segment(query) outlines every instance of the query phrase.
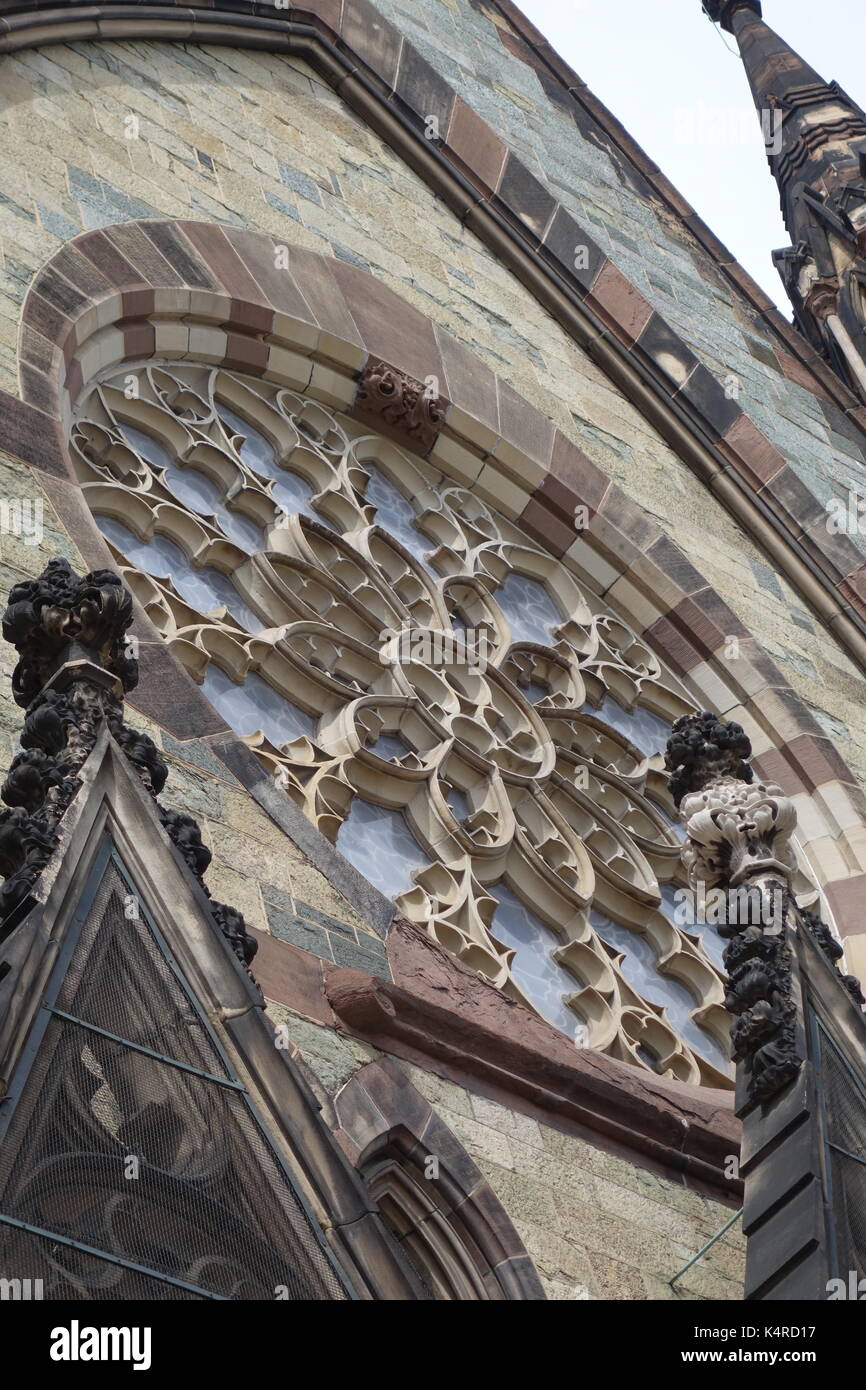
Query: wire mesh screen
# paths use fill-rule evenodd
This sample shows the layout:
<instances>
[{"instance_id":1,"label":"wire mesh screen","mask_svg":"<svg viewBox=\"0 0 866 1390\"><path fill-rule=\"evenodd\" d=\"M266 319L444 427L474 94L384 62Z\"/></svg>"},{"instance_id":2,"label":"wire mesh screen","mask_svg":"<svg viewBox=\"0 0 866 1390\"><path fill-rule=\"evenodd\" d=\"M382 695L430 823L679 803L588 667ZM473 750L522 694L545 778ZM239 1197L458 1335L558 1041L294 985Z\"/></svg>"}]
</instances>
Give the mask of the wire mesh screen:
<instances>
[{"instance_id":1,"label":"wire mesh screen","mask_svg":"<svg viewBox=\"0 0 866 1390\"><path fill-rule=\"evenodd\" d=\"M0 1152L0 1212L46 1234L38 1235L0 1221L0 1276L43 1279L43 1298L99 1299L220 1297L234 1299L338 1299L346 1296L308 1217L234 1078L145 921L132 915L128 888L113 864L109 864L84 926L55 1005L78 1022L52 1014Z\"/></svg>"},{"instance_id":2,"label":"wire mesh screen","mask_svg":"<svg viewBox=\"0 0 866 1390\"><path fill-rule=\"evenodd\" d=\"M839 1262L839 1274L855 1271L860 1278L866 1276L866 1091L830 1036L821 1027L819 1031L820 1061L825 1101L827 1155L831 1182L831 1203L836 1233L836 1257Z\"/></svg>"}]
</instances>

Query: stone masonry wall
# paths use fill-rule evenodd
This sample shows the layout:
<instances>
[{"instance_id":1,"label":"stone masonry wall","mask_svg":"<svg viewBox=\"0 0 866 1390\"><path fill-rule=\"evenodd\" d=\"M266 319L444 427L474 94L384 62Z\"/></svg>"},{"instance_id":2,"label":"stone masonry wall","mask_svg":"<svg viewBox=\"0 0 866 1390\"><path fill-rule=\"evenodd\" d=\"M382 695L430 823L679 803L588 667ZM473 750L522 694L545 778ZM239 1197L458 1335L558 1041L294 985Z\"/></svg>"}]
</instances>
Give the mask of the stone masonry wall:
<instances>
[{"instance_id":1,"label":"stone masonry wall","mask_svg":"<svg viewBox=\"0 0 866 1390\"><path fill-rule=\"evenodd\" d=\"M866 442L863 435L792 362L774 337L675 214L649 193L648 186L590 115L549 77L545 86L530 62L530 54L496 4L486 0L376 0L378 8L432 64L437 65L456 92L485 119L587 231L721 382L734 377L742 406L822 503L846 495L850 486L863 485ZM755 119L748 94L744 83L741 88L743 120ZM652 83L651 55L647 54L646 82ZM606 21L615 45L615 18ZM642 132L630 131L639 144ZM866 91L853 95L863 103ZM706 43L714 42L707 25Z\"/></svg>"},{"instance_id":2,"label":"stone masonry wall","mask_svg":"<svg viewBox=\"0 0 866 1390\"><path fill-rule=\"evenodd\" d=\"M508 1212L534 1262L549 1299L660 1300L686 1299L742 1300L745 1242L738 1222L671 1288L669 1282L730 1219L733 1209L567 1133L557 1130L415 1065L393 1058L470 1154ZM300 1049L327 1114L328 1103L360 1066L382 1055L372 1046L338 1034L272 1003L268 1012Z\"/></svg>"},{"instance_id":3,"label":"stone masonry wall","mask_svg":"<svg viewBox=\"0 0 866 1390\"><path fill-rule=\"evenodd\" d=\"M142 216L190 217L248 226L366 267L466 344L550 417L645 507L765 643L805 699L822 711L845 756L866 776L866 753L853 748L843 725L866 751L866 714L853 719L848 705L861 679L830 637L820 631L789 588L674 454L539 305L402 163L299 62L251 52L133 43L52 47L0 59L0 386L17 393L15 346L21 304L32 275L62 243L84 229ZM666 1281L726 1222L731 1210L717 1202L416 1068L407 1067L410 1077L472 1154L515 1222L552 1298L741 1298L742 1244L735 1227L672 1293ZM128 718L155 738L171 768L163 802L195 816L215 857L207 879L214 895L242 909L249 924L336 962L387 974L383 946L352 907L288 840L200 741L180 744L128 706ZM275 1008L317 1075L326 1101L374 1051ZM84 566L42 492L45 532L36 546L20 536L0 534L0 594L60 553ZM22 714L7 695L15 652L0 642L0 771L10 763ZM36 497L31 476L10 457L0 454L0 499Z\"/></svg>"},{"instance_id":4,"label":"stone masonry wall","mask_svg":"<svg viewBox=\"0 0 866 1390\"><path fill-rule=\"evenodd\" d=\"M831 635L811 616L783 577L635 410L529 294L425 187L420 180L299 61L272 55L210 47L136 42L53 46L0 58L0 386L16 392L15 345L20 305L33 274L63 242L83 229L147 215L201 218L256 228L366 267L466 344L561 427L659 522L765 646L866 785L866 711L858 697L862 678ZM13 576L33 561L15 537L1 536L2 562Z\"/></svg>"}]
</instances>

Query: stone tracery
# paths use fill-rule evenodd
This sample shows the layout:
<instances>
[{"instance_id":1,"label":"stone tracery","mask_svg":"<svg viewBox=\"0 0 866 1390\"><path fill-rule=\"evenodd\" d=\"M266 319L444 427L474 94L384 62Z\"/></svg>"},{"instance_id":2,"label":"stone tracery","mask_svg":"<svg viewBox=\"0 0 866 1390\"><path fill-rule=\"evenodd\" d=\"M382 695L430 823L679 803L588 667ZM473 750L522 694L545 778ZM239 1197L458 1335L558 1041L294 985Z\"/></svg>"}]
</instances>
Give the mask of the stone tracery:
<instances>
[{"instance_id":1,"label":"stone tracery","mask_svg":"<svg viewBox=\"0 0 866 1390\"><path fill-rule=\"evenodd\" d=\"M80 410L71 441L85 494L130 586L180 660L308 818L439 943L586 1044L685 1080L720 1085L727 1074L722 980L696 934L679 928L661 886L675 875L681 847L660 756L671 721L694 708L686 692L627 626L512 523L433 468L307 397L221 370L173 363L115 373L99 382ZM640 992L641 964L655 960L653 987Z\"/></svg>"}]
</instances>

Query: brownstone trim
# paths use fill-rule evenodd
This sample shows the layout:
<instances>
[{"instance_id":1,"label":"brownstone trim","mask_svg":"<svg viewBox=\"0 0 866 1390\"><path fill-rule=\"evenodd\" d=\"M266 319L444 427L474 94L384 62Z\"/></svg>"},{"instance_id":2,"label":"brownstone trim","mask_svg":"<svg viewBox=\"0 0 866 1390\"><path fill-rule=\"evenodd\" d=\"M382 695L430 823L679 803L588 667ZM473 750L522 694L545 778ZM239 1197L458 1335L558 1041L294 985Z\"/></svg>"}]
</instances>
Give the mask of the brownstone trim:
<instances>
[{"instance_id":1,"label":"brownstone trim","mask_svg":"<svg viewBox=\"0 0 866 1390\"><path fill-rule=\"evenodd\" d=\"M106 5L67 4L61 9L24 9L20 0L0 0L0 53L53 41L142 37L219 43L297 53L308 59L343 98L385 137L488 245L493 247L633 401L655 396L664 404L646 412L688 465L709 483L726 506L775 553L780 566L822 618L829 618L841 643L866 668L866 615L848 580L864 565L862 554L819 527L806 538L787 504L783 483L792 470L777 471L755 492L754 481L766 464L771 446L694 355L586 233L481 120L438 78L402 35L365 0L315 0L265 16L253 0L221 0L219 9L167 0L145 7L132 0ZM719 261L733 282L757 305L760 292L614 119L509 2L498 5L542 65L616 138L629 158ZM801 371L816 371L858 427L864 428L864 409L774 310L763 308L762 315L802 360ZM54 350L27 331L21 337L37 360L20 363L22 389L28 402L45 411L45 367ZM53 311L61 316L74 307L64 269L62 279L52 281ZM177 247L157 242L147 246L145 259L151 264L155 252L172 264ZM143 270L141 234L119 253ZM440 120L440 142L426 138L430 115ZM239 363L257 351L237 345ZM402 367L417 378L417 356ZM575 263L576 245L583 247L585 258ZM69 385L78 385L74 363Z\"/></svg>"},{"instance_id":2,"label":"brownstone trim","mask_svg":"<svg viewBox=\"0 0 866 1390\"><path fill-rule=\"evenodd\" d=\"M363 1176L384 1155L395 1155L407 1172L415 1171L476 1267L477 1273L493 1298L537 1301L546 1298L534 1265L507 1212L460 1141L394 1061L387 1057L366 1064L343 1086L333 1101L339 1125L334 1134ZM430 1176L426 1160L432 1155L438 1160L436 1176Z\"/></svg>"},{"instance_id":3,"label":"brownstone trim","mask_svg":"<svg viewBox=\"0 0 866 1390\"><path fill-rule=\"evenodd\" d=\"M50 486L64 521L89 563L103 565L109 552L81 504L64 442L75 398L85 383L106 367L151 356L211 361L287 383L364 419L356 394L365 365L390 341L389 365L418 382L434 376L443 388L437 408L444 413L427 451L430 461L490 491L496 504L625 616L706 705L745 723L760 755L771 747L779 754L782 789L807 786L841 795L841 822L827 809L821 839L836 840L853 876L866 868L851 828L857 780L735 615L649 517L528 402L486 368L477 370L474 355L372 275L342 262L289 245L289 270L275 270L275 239L232 227L153 220L107 227L75 238L36 276L21 313L25 329L48 307L58 313L58 345L48 370L31 355L30 339L22 333L22 362L38 380L42 409L0 393L0 423L6 423L9 451L52 479ZM143 613L136 629L160 679L147 682L132 702L180 738L190 737L190 711L210 734L224 733L205 717L204 704ZM839 925L843 934L858 930L858 914L849 911ZM741 655L730 661L726 647L735 635ZM408 430L401 442L417 452L419 442ZM97 280L92 275L94 257L103 268ZM575 530L577 507L586 526Z\"/></svg>"},{"instance_id":4,"label":"brownstone trim","mask_svg":"<svg viewBox=\"0 0 866 1390\"><path fill-rule=\"evenodd\" d=\"M572 1041L458 961L414 925L397 918L389 938L389 956L396 982L392 984L361 971L323 966L324 991L338 1027L388 1053L442 1075L491 1099L633 1160L638 1151L668 1177L712 1190L713 1199L736 1204L742 1187L726 1176L730 1155L739 1153L740 1129L733 1112L733 1094L665 1080L594 1051L576 1048Z\"/></svg>"}]
</instances>

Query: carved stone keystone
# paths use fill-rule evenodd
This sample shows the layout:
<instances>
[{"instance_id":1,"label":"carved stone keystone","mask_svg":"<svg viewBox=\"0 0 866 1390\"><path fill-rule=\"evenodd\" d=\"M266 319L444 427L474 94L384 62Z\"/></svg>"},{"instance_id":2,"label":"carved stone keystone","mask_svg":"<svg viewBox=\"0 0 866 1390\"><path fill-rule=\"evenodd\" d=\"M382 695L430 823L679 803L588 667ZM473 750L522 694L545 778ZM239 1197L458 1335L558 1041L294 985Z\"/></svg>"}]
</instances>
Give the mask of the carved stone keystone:
<instances>
[{"instance_id":1,"label":"carved stone keystone","mask_svg":"<svg viewBox=\"0 0 866 1390\"><path fill-rule=\"evenodd\" d=\"M355 402L355 413L380 428L385 427L420 455L425 455L433 446L443 426L447 402L437 391L433 377L423 383L381 361L373 360L367 364L360 375Z\"/></svg>"}]
</instances>

